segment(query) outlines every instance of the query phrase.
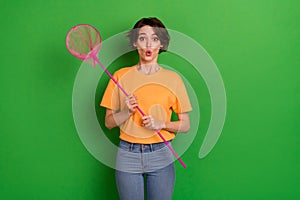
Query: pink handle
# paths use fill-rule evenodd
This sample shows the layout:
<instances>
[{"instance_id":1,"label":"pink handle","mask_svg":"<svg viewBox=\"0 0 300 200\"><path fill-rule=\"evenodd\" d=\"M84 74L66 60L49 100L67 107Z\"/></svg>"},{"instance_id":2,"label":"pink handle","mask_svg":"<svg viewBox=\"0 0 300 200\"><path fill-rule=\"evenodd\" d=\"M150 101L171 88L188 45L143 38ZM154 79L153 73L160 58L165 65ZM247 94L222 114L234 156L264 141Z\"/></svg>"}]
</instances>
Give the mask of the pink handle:
<instances>
[{"instance_id":1,"label":"pink handle","mask_svg":"<svg viewBox=\"0 0 300 200\"><path fill-rule=\"evenodd\" d=\"M128 94L126 92L110 73L99 60L96 54L98 52L91 52L93 53L89 54L89 57L93 58L102 68L111 79L125 95L127 98ZM173 154L185 169L186 167L186 165L185 164L175 151L170 145L168 141L166 141L164 137L162 135L159 130L155 130L156 132L164 142L171 151ZM139 106L136 106L137 110L143 115L141 116L145 116L145 113L141 110Z\"/></svg>"}]
</instances>

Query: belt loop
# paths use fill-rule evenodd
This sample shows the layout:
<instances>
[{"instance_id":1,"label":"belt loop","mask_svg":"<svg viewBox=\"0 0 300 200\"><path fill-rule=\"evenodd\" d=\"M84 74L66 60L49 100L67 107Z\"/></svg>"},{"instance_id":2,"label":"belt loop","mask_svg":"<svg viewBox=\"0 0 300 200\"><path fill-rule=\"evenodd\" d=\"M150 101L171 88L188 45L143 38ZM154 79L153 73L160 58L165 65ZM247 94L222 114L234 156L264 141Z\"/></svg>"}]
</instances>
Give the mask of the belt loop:
<instances>
[{"instance_id":1,"label":"belt loop","mask_svg":"<svg viewBox=\"0 0 300 200\"><path fill-rule=\"evenodd\" d=\"M153 152L153 147L151 143L150 146L150 151Z\"/></svg>"},{"instance_id":2,"label":"belt loop","mask_svg":"<svg viewBox=\"0 0 300 200\"><path fill-rule=\"evenodd\" d=\"M130 143L130 152L132 152L133 148L133 143Z\"/></svg>"}]
</instances>

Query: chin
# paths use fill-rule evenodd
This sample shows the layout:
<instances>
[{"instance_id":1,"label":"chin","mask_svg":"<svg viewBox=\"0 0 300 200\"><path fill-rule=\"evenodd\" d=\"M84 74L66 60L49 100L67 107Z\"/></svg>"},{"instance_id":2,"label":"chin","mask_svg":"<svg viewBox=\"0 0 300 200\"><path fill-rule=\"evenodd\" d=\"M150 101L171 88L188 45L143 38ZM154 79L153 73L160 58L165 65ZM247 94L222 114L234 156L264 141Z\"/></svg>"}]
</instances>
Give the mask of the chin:
<instances>
[{"instance_id":1,"label":"chin","mask_svg":"<svg viewBox=\"0 0 300 200\"><path fill-rule=\"evenodd\" d=\"M142 59L146 62L150 62L155 61L155 59L151 57L152 58L146 57L145 57Z\"/></svg>"}]
</instances>

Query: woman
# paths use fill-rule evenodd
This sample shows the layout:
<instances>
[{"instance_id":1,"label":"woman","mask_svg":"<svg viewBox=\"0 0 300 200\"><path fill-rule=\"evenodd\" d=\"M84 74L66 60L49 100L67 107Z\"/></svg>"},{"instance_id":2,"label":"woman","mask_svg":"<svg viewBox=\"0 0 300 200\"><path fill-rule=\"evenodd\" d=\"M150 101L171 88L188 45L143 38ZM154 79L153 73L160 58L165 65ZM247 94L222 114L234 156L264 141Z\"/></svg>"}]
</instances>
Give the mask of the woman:
<instances>
[{"instance_id":1,"label":"woman","mask_svg":"<svg viewBox=\"0 0 300 200\"><path fill-rule=\"evenodd\" d=\"M155 131L158 129L165 139L171 144L171 140L175 137L175 132L188 132L190 125L188 113L192 109L190 103L185 87L179 75L172 71L164 69L158 65L157 61L159 53L166 51L168 47L170 38L168 33L162 22L156 18L143 18L137 22L133 28L128 34L131 46L136 49L139 55L139 61L135 66L123 68L114 73L114 77L129 95L127 97L110 81L102 99L101 106L106 107L105 126L110 129L119 126L120 128L120 141L116 167L116 180L119 193L121 200L140 200L144 199L144 178L146 185L147 200L171 200L174 187L175 177L174 162L172 153ZM178 116L178 121L171 121L171 116L173 110ZM137 110L137 105L147 114L143 117Z\"/></svg>"}]
</instances>

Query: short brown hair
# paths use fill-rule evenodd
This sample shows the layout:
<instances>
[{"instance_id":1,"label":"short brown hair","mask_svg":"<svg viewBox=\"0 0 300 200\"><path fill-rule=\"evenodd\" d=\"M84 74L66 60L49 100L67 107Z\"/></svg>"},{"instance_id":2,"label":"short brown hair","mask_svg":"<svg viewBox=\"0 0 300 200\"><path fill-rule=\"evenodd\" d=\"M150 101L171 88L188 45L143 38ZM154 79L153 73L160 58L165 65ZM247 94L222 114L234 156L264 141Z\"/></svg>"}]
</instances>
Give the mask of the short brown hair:
<instances>
[{"instance_id":1,"label":"short brown hair","mask_svg":"<svg viewBox=\"0 0 300 200\"><path fill-rule=\"evenodd\" d=\"M154 17L150 17L148 18L143 18L136 22L136 23L132 29L127 33L127 37L129 38L131 47L134 48L135 48L133 44L137 41L138 37L139 29L142 27L147 25L153 27L154 31L157 35L158 36L160 41L161 41L162 46L159 51L159 53L164 52L166 52L169 44L170 38L170 37L166 28L162 22L158 19Z\"/></svg>"}]
</instances>

